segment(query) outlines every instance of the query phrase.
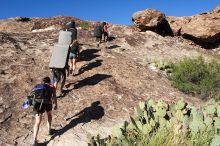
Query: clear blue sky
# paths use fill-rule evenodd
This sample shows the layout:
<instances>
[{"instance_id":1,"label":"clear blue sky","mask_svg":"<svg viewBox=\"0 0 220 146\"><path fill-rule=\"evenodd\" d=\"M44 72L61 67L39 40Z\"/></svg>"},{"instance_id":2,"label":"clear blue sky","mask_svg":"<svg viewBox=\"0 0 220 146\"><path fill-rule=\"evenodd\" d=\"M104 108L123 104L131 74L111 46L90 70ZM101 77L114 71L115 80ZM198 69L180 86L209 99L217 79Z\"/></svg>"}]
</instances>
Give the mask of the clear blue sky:
<instances>
[{"instance_id":1,"label":"clear blue sky","mask_svg":"<svg viewBox=\"0 0 220 146\"><path fill-rule=\"evenodd\" d=\"M45 17L61 15L66 16L73 16L85 20L106 21L111 22L117 24L124 24L131 25L131 17L134 12L148 8L156 9L162 12L167 16L189 16L212 10L215 6L220 6L220 0L1 0L0 11L0 19L4 19L17 16L28 17Z\"/></svg>"}]
</instances>

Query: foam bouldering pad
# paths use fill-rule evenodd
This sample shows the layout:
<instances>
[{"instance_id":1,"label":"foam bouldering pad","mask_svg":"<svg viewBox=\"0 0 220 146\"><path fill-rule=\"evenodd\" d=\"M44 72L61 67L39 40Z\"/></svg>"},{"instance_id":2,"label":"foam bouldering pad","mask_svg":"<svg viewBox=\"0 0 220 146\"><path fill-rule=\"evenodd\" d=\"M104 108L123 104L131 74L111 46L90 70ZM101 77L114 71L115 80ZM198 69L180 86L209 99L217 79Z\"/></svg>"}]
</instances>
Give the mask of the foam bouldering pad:
<instances>
[{"instance_id":1,"label":"foam bouldering pad","mask_svg":"<svg viewBox=\"0 0 220 146\"><path fill-rule=\"evenodd\" d=\"M65 45L55 44L53 48L52 49L52 54L50 60L49 67L52 68L60 68L60 69L65 67L66 64L68 60L67 56L68 58L69 45Z\"/></svg>"},{"instance_id":2,"label":"foam bouldering pad","mask_svg":"<svg viewBox=\"0 0 220 146\"><path fill-rule=\"evenodd\" d=\"M70 45L72 40L72 32L70 31L60 31L59 34L58 40L58 44L63 45Z\"/></svg>"}]
</instances>

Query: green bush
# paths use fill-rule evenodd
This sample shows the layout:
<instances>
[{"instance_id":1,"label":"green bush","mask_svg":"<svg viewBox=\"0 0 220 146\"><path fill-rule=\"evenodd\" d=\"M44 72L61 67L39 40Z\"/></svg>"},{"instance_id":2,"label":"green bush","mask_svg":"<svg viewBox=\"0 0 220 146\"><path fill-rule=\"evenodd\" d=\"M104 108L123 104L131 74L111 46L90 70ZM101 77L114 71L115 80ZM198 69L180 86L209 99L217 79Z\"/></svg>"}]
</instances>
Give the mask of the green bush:
<instances>
[{"instance_id":1,"label":"green bush","mask_svg":"<svg viewBox=\"0 0 220 146\"><path fill-rule=\"evenodd\" d=\"M201 57L199 57L195 59L186 58L178 63L173 65L173 68L172 73L170 77L172 81L172 85L183 92L190 94L199 95L200 98L205 99L211 98L220 99L220 64L217 60L213 60L209 62L205 62L205 60Z\"/></svg>"}]
</instances>

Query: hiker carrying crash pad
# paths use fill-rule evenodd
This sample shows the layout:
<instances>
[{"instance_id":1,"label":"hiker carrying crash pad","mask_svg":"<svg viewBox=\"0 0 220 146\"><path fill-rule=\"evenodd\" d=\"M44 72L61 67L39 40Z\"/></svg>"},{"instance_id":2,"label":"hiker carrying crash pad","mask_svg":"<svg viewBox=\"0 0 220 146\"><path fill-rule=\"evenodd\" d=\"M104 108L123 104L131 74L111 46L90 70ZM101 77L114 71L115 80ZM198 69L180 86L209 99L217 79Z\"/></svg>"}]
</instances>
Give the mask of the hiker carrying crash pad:
<instances>
[{"instance_id":1,"label":"hiker carrying crash pad","mask_svg":"<svg viewBox=\"0 0 220 146\"><path fill-rule=\"evenodd\" d=\"M100 24L99 24L95 26L94 31L94 35L92 36L97 37L101 37L102 35L102 28Z\"/></svg>"},{"instance_id":2,"label":"hiker carrying crash pad","mask_svg":"<svg viewBox=\"0 0 220 146\"><path fill-rule=\"evenodd\" d=\"M52 55L50 59L49 67L52 68L59 68L61 69L65 67L68 57L69 45L55 44L52 50Z\"/></svg>"}]
</instances>

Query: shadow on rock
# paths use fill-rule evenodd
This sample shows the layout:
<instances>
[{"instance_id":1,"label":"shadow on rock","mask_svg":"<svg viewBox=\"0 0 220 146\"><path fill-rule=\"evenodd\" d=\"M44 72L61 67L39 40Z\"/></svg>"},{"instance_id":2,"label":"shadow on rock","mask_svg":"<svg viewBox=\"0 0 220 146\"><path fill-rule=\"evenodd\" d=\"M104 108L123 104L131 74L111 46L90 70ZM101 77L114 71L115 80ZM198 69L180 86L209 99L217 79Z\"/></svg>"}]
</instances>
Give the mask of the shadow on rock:
<instances>
[{"instance_id":1,"label":"shadow on rock","mask_svg":"<svg viewBox=\"0 0 220 146\"><path fill-rule=\"evenodd\" d=\"M111 75L101 74L96 74L90 77L88 77L80 81L78 81L78 83L74 85L74 89L78 89L84 86L91 85L95 85L102 81L103 80L107 79L108 78L113 77Z\"/></svg>"},{"instance_id":2,"label":"shadow on rock","mask_svg":"<svg viewBox=\"0 0 220 146\"><path fill-rule=\"evenodd\" d=\"M99 66L101 66L102 62L102 60L97 60L88 64L83 65L79 70L79 72L78 73L73 76L75 76L79 75L85 72L86 71L90 70Z\"/></svg>"},{"instance_id":3,"label":"shadow on rock","mask_svg":"<svg viewBox=\"0 0 220 146\"><path fill-rule=\"evenodd\" d=\"M104 115L105 114L104 109L100 104L100 101L96 101L91 104L91 106L85 108L76 114L71 117L67 119L67 121L71 119L70 123L61 129L56 131L56 133L54 133L50 140L43 143L39 144L39 146L45 146L52 140L56 137L61 135L68 131L76 126L81 123L84 125L92 120L97 120L101 119ZM77 118L74 118L75 117ZM75 119L72 119L73 118Z\"/></svg>"},{"instance_id":4,"label":"shadow on rock","mask_svg":"<svg viewBox=\"0 0 220 146\"><path fill-rule=\"evenodd\" d=\"M122 46L116 45L111 45L107 48L110 49L114 49Z\"/></svg>"},{"instance_id":5,"label":"shadow on rock","mask_svg":"<svg viewBox=\"0 0 220 146\"><path fill-rule=\"evenodd\" d=\"M94 53L96 53L101 50L97 49L85 49L87 50L83 50L80 54L80 60L83 61L89 61L95 58L101 56Z\"/></svg>"},{"instance_id":6,"label":"shadow on rock","mask_svg":"<svg viewBox=\"0 0 220 146\"><path fill-rule=\"evenodd\" d=\"M108 36L107 41L114 41L112 40L117 39L113 36Z\"/></svg>"}]
</instances>

